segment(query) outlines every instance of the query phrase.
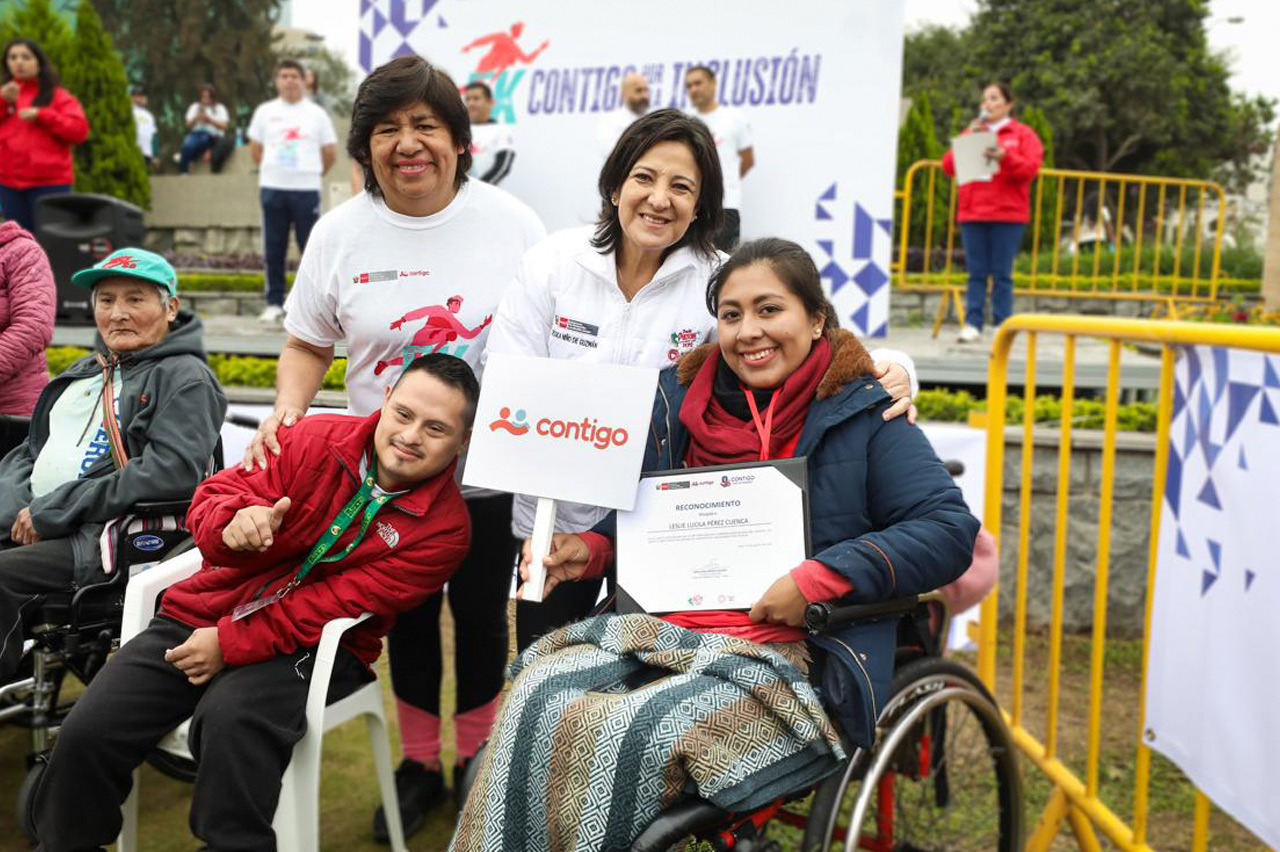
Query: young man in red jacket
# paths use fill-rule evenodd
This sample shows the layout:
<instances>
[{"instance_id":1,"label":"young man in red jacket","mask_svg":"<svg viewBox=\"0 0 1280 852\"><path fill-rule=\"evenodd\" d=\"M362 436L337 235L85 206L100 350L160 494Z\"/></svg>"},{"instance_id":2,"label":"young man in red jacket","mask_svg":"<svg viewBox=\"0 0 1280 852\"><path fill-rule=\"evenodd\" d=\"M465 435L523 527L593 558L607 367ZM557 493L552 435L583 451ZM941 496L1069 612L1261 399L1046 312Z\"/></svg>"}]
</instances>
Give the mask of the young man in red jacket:
<instances>
[{"instance_id":1,"label":"young man in red jacket","mask_svg":"<svg viewBox=\"0 0 1280 852\"><path fill-rule=\"evenodd\" d=\"M53 852L99 848L113 842L121 826L120 806L130 790L130 773L166 733L192 716L190 745L199 765L191 812L191 830L213 850L275 850L272 819L292 748L305 732L304 710L316 646L326 621L372 611L373 617L347 632L329 686L331 703L364 684L397 613L412 609L446 582L463 559L470 541L469 517L454 479L457 454L468 441L479 388L470 367L458 358L434 353L415 360L386 394L383 409L366 419L334 414L309 417L278 433L282 451L265 470L227 469L201 484L187 518L205 562L201 572L167 590L156 618L108 663L73 709L62 728L34 805L41 848Z\"/></svg>"}]
</instances>

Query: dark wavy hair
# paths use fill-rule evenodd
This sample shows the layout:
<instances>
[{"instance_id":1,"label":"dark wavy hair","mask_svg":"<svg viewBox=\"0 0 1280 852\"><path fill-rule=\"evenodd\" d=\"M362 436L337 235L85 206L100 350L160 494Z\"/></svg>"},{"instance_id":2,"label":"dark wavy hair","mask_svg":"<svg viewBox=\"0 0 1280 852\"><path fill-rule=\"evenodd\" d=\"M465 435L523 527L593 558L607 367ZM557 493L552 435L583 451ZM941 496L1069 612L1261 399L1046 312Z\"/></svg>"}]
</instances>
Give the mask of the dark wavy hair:
<instances>
[{"instance_id":1,"label":"dark wavy hair","mask_svg":"<svg viewBox=\"0 0 1280 852\"><path fill-rule=\"evenodd\" d=\"M591 245L604 255L617 249L623 233L618 210L613 202L638 160L656 144L671 141L683 143L690 149L700 173L701 185L694 220L681 238L664 252L664 257L685 244L708 256L715 256L714 239L723 226L723 178L713 138L704 122L674 109L660 109L637 119L623 133L604 164L598 182L601 208Z\"/></svg>"},{"instance_id":2,"label":"dark wavy hair","mask_svg":"<svg viewBox=\"0 0 1280 852\"><path fill-rule=\"evenodd\" d=\"M822 315L824 319L823 335L830 337L839 329L838 315L823 289L820 274L809 252L796 243L782 238L770 237L754 240L741 244L725 262L717 268L710 278L705 301L712 316L717 316L720 292L730 276L736 271L758 264L767 265L794 296L798 298L810 316Z\"/></svg>"},{"instance_id":3,"label":"dark wavy hair","mask_svg":"<svg viewBox=\"0 0 1280 852\"><path fill-rule=\"evenodd\" d=\"M12 47L20 45L28 48L36 58L39 69L37 79L40 86L32 106L48 106L60 81L55 68L39 44L32 40L24 38L14 38L5 45L3 52L0 73L0 85L10 82L12 75L9 70L7 61L9 52Z\"/></svg>"},{"instance_id":4,"label":"dark wavy hair","mask_svg":"<svg viewBox=\"0 0 1280 852\"><path fill-rule=\"evenodd\" d=\"M373 197L381 194L371 163L370 139L375 126L397 110L424 101L449 130L454 146L464 149L458 158L454 184L455 190L465 182L472 163L470 120L457 86L449 75L419 56L411 55L391 60L374 70L360 85L353 108L351 124L347 142L347 152L363 169L365 190Z\"/></svg>"},{"instance_id":5,"label":"dark wavy hair","mask_svg":"<svg viewBox=\"0 0 1280 852\"><path fill-rule=\"evenodd\" d=\"M479 383L470 365L458 357L443 353L435 352L418 356L407 365L396 380L393 387L398 387L406 376L415 372L425 372L445 384L454 388L463 394L466 402L464 413L464 424L467 429L472 428L480 392Z\"/></svg>"}]
</instances>

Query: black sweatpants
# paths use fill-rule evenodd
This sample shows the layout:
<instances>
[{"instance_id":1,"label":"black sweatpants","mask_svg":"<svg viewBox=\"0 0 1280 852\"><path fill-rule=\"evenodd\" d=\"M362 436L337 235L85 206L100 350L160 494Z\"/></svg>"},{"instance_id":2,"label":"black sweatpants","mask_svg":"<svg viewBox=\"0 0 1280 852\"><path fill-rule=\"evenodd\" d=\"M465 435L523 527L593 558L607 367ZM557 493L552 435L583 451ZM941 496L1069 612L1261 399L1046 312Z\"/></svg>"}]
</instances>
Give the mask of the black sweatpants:
<instances>
[{"instance_id":1,"label":"black sweatpants","mask_svg":"<svg viewBox=\"0 0 1280 852\"><path fill-rule=\"evenodd\" d=\"M11 681L19 668L26 631L44 599L50 595L70 595L75 576L73 547L69 538L43 540L31 545L20 546L7 542L0 546L0 634L0 686Z\"/></svg>"},{"instance_id":2,"label":"black sweatpants","mask_svg":"<svg viewBox=\"0 0 1280 852\"><path fill-rule=\"evenodd\" d=\"M175 666L163 660L165 651L183 643L193 632L190 627L156 616L147 629L123 646L91 683L63 724L35 800L35 820L42 849L53 852L100 848L115 841L122 824L120 808L131 788L131 772L163 737L185 719L193 716L189 743L199 765L190 814L191 831L213 852L276 850L271 824L280 792L281 779L295 745L305 733L305 703L314 661L314 649L304 649L260 663L224 669L205 685L193 686ZM350 651L341 650L335 662L328 694L330 703L349 694L372 677L364 666Z\"/></svg>"},{"instance_id":3,"label":"black sweatpants","mask_svg":"<svg viewBox=\"0 0 1280 852\"><path fill-rule=\"evenodd\" d=\"M455 627L456 715L461 715L491 702L503 688L508 649L507 601L518 542L511 534L512 498L508 495L466 499L472 530L472 542L468 554L448 584L447 593ZM414 610L399 616L389 636L389 661L396 698L435 716L440 716L440 685L443 666L439 622L444 595L435 594ZM459 753L459 759L472 756Z\"/></svg>"}]
</instances>

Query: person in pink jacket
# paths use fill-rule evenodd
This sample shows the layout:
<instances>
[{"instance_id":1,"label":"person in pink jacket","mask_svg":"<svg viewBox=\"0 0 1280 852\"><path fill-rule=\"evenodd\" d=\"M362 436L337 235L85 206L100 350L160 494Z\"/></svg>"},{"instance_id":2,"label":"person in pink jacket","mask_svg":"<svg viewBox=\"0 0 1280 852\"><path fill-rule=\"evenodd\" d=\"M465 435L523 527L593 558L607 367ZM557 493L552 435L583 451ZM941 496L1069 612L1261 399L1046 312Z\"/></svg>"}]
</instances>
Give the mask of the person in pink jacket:
<instances>
[{"instance_id":1,"label":"person in pink jacket","mask_svg":"<svg viewBox=\"0 0 1280 852\"><path fill-rule=\"evenodd\" d=\"M983 327L988 276L992 278L992 327L998 327L1013 311L1012 266L1025 228L1030 219L1030 184L1040 169L1043 158L1043 145L1032 129L1012 118L1013 96L1008 84L994 81L984 89L979 114L964 132L989 131L996 135L996 144L987 150L988 157L999 165L991 180L969 182L959 188L957 220L960 224L969 276L966 298L964 325L958 339L966 343L978 341ZM948 151L943 160L943 171L949 175L955 175L953 152Z\"/></svg>"},{"instance_id":2,"label":"person in pink jacket","mask_svg":"<svg viewBox=\"0 0 1280 852\"><path fill-rule=\"evenodd\" d=\"M47 256L29 232L13 221L0 222L0 415L30 415L37 399L48 380L45 351L51 340L55 319L56 285Z\"/></svg>"},{"instance_id":3,"label":"person in pink jacket","mask_svg":"<svg viewBox=\"0 0 1280 852\"><path fill-rule=\"evenodd\" d=\"M36 42L18 37L5 45L0 73L0 206L6 219L15 220L28 230L34 231L36 203L40 196L71 191L73 180L72 150L88 138L89 126L80 102L58 83L58 76L51 62Z\"/></svg>"}]
</instances>

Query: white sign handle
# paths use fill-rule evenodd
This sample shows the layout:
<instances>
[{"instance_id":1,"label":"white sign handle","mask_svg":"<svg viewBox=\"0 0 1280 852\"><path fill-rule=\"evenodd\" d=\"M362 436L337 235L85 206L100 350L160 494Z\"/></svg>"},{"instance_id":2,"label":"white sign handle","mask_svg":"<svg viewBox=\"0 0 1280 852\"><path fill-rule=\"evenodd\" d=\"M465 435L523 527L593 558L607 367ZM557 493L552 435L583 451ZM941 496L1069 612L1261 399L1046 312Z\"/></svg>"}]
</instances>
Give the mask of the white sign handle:
<instances>
[{"instance_id":1,"label":"white sign handle","mask_svg":"<svg viewBox=\"0 0 1280 852\"><path fill-rule=\"evenodd\" d=\"M537 501L532 533L529 569L529 577L524 585L523 600L537 602L542 602L545 580L545 568L542 560L550 553L555 526L556 504L555 499L539 497Z\"/></svg>"}]
</instances>

